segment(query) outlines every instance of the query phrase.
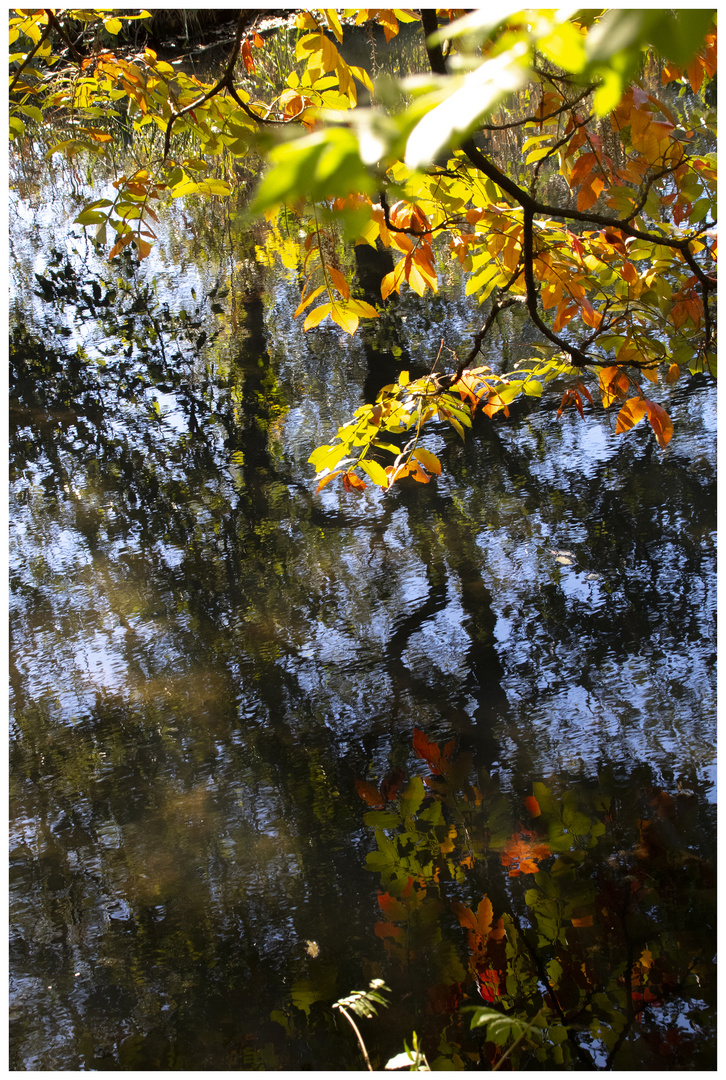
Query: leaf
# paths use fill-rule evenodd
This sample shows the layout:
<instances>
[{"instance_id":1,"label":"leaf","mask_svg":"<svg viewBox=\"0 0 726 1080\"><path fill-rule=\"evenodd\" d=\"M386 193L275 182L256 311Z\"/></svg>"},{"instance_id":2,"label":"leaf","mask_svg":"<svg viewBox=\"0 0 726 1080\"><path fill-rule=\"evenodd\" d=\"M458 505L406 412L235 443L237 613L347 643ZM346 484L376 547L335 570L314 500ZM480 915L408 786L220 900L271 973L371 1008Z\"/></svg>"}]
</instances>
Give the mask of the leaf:
<instances>
[{"instance_id":1,"label":"leaf","mask_svg":"<svg viewBox=\"0 0 726 1080\"><path fill-rule=\"evenodd\" d=\"M315 490L317 493L336 477L342 474L343 470L338 470L333 472L332 472L322 478L319 482Z\"/></svg>"},{"instance_id":2,"label":"leaf","mask_svg":"<svg viewBox=\"0 0 726 1080\"><path fill-rule=\"evenodd\" d=\"M351 492L355 491L361 493L367 486L364 481L353 472L349 471L344 473L343 474L343 484L346 491Z\"/></svg>"},{"instance_id":3,"label":"leaf","mask_svg":"<svg viewBox=\"0 0 726 1080\"><path fill-rule=\"evenodd\" d=\"M331 319L353 337L357 329L359 322L358 316L349 310L346 305L338 304L332 304Z\"/></svg>"},{"instance_id":4,"label":"leaf","mask_svg":"<svg viewBox=\"0 0 726 1080\"><path fill-rule=\"evenodd\" d=\"M620 410L618 414L615 431L618 433L622 433L630 429L641 420L646 413L647 409L647 402L643 397L628 399Z\"/></svg>"},{"instance_id":5,"label":"leaf","mask_svg":"<svg viewBox=\"0 0 726 1080\"><path fill-rule=\"evenodd\" d=\"M359 467L365 472L376 485L386 489L388 486L389 478L385 468L377 462L367 459L363 459L358 462Z\"/></svg>"},{"instance_id":6,"label":"leaf","mask_svg":"<svg viewBox=\"0 0 726 1080\"><path fill-rule=\"evenodd\" d=\"M294 317L296 317L324 291L325 291L327 286L323 285L310 292L307 296L303 298L294 313Z\"/></svg>"},{"instance_id":7,"label":"leaf","mask_svg":"<svg viewBox=\"0 0 726 1080\"><path fill-rule=\"evenodd\" d=\"M231 194L231 187L227 182L220 179L213 178L199 181L185 180L171 188L171 195L176 198L194 194L205 195L227 196Z\"/></svg>"},{"instance_id":8,"label":"leaf","mask_svg":"<svg viewBox=\"0 0 726 1080\"><path fill-rule=\"evenodd\" d=\"M345 301L349 300L350 290L347 280L342 273L332 266L327 266L327 272L336 288Z\"/></svg>"},{"instance_id":9,"label":"leaf","mask_svg":"<svg viewBox=\"0 0 726 1080\"><path fill-rule=\"evenodd\" d=\"M541 815L541 809L535 796L529 796L524 799L525 806L532 817L537 817Z\"/></svg>"},{"instance_id":10,"label":"leaf","mask_svg":"<svg viewBox=\"0 0 726 1080\"><path fill-rule=\"evenodd\" d=\"M388 893L378 893L378 902L381 909L390 920L395 921L404 921L408 915L405 907L399 900Z\"/></svg>"},{"instance_id":11,"label":"leaf","mask_svg":"<svg viewBox=\"0 0 726 1080\"><path fill-rule=\"evenodd\" d=\"M308 314L303 327L305 331L316 326L326 317L332 312L334 306L330 303L326 303L316 308Z\"/></svg>"},{"instance_id":12,"label":"leaf","mask_svg":"<svg viewBox=\"0 0 726 1080\"><path fill-rule=\"evenodd\" d=\"M385 805L385 800L383 796L374 785L365 780L355 779L355 788L360 797L370 806L382 809Z\"/></svg>"},{"instance_id":13,"label":"leaf","mask_svg":"<svg viewBox=\"0 0 726 1080\"><path fill-rule=\"evenodd\" d=\"M504 1014L496 1010L488 1008L476 1008L469 1029L474 1030L481 1027L486 1028L486 1037L499 1046L504 1046L509 1039L520 1039L530 1026L527 1020Z\"/></svg>"},{"instance_id":14,"label":"leaf","mask_svg":"<svg viewBox=\"0 0 726 1080\"><path fill-rule=\"evenodd\" d=\"M673 424L670 418L663 408L654 402L650 401L645 402L648 418L657 440L662 449L665 447L672 437L674 429Z\"/></svg>"},{"instance_id":15,"label":"leaf","mask_svg":"<svg viewBox=\"0 0 726 1080\"><path fill-rule=\"evenodd\" d=\"M408 138L405 153L405 164L411 169L419 169L432 163L441 150L456 145L509 93L519 88L525 82L524 42L517 42L511 49L483 62L478 68L461 78L454 84L458 88L432 95L432 103L438 101L415 126Z\"/></svg>"},{"instance_id":16,"label":"leaf","mask_svg":"<svg viewBox=\"0 0 726 1080\"><path fill-rule=\"evenodd\" d=\"M450 740L442 749L435 743L428 739L425 733L418 728L414 728L413 747L417 756L427 761L431 767L433 774L445 775L451 764L450 759L456 744L454 739Z\"/></svg>"},{"instance_id":17,"label":"leaf","mask_svg":"<svg viewBox=\"0 0 726 1080\"><path fill-rule=\"evenodd\" d=\"M439 459L433 453L422 447L420 447L413 451L412 457L419 461L430 473L437 475L441 475L441 464Z\"/></svg>"}]
</instances>

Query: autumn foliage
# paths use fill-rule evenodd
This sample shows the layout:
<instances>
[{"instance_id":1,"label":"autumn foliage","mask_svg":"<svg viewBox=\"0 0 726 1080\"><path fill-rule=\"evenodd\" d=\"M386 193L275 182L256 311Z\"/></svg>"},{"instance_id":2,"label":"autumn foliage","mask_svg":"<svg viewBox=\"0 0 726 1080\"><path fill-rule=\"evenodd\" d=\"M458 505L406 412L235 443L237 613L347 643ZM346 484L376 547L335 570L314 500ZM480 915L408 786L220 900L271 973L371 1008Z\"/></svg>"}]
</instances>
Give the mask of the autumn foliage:
<instances>
[{"instance_id":1,"label":"autumn foliage","mask_svg":"<svg viewBox=\"0 0 726 1080\"><path fill-rule=\"evenodd\" d=\"M463 439L476 413L495 420L521 398L540 399L550 381L561 385L559 413L616 409L614 431L625 434L645 418L660 448L666 448L675 431L666 406L656 399L684 376L716 373L715 111L712 103L717 41L712 11L584 11L567 18L547 10L500 16L487 8L464 15L450 9L318 9L293 13L282 31L264 29L256 11L242 10L224 71L214 83L183 73L149 49L121 46L125 32L148 12L15 10L10 14L10 136L19 141L49 118L68 129L47 153L84 156L114 169L121 109L133 138L135 167L116 175L113 197L91 200L76 217L112 259L131 248L144 260L152 251L163 206L169 199L228 199L241 168L256 160L259 179L248 211L267 228L272 250L285 229L283 265L302 282L296 314L304 333L333 325L351 336L405 292L432 296L454 266L468 294L483 308L468 356L453 356L445 338L426 360L430 374L411 380L405 371L310 455L321 489L338 478L347 492L360 494L371 484L386 491L406 477L424 485L441 473L441 461L424 442L428 430L450 427ZM403 32L419 34L421 73L407 79L376 78L374 56L366 67L346 60L348 37L358 25L382 29L387 43ZM511 309L526 313L539 342L506 373L482 362L493 327ZM347 253L357 244L390 253L394 267L383 275L375 304L360 295ZM99 36L84 52L71 43L69 63L58 61L78 23ZM507 166L497 149L505 139L516 139L516 162ZM278 32L293 36L284 65L275 41Z\"/></svg>"}]
</instances>

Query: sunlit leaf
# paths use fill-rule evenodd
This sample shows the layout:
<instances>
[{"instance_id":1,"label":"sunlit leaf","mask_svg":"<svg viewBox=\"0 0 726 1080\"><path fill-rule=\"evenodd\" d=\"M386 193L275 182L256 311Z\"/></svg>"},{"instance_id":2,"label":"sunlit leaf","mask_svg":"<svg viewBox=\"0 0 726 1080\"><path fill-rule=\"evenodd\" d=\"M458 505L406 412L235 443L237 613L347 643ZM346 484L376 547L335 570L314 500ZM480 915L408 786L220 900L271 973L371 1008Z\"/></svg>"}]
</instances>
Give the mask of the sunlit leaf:
<instances>
[{"instance_id":1,"label":"sunlit leaf","mask_svg":"<svg viewBox=\"0 0 726 1080\"><path fill-rule=\"evenodd\" d=\"M638 423L646 413L647 409L647 402L643 397L628 399L618 413L615 431L618 433L622 433L628 430Z\"/></svg>"},{"instance_id":2,"label":"sunlit leaf","mask_svg":"<svg viewBox=\"0 0 726 1080\"><path fill-rule=\"evenodd\" d=\"M411 455L417 460L431 473L435 475L440 475L441 471L441 464L439 459L433 453L422 447L418 447Z\"/></svg>"},{"instance_id":3,"label":"sunlit leaf","mask_svg":"<svg viewBox=\"0 0 726 1080\"><path fill-rule=\"evenodd\" d=\"M673 434L674 429L672 421L663 408L656 403L651 401L646 401L646 408L649 421L658 441L659 445L663 448L667 445Z\"/></svg>"},{"instance_id":4,"label":"sunlit leaf","mask_svg":"<svg viewBox=\"0 0 726 1080\"><path fill-rule=\"evenodd\" d=\"M303 329L307 330L316 326L333 311L333 304L329 302L319 306L309 313L303 325Z\"/></svg>"}]
</instances>

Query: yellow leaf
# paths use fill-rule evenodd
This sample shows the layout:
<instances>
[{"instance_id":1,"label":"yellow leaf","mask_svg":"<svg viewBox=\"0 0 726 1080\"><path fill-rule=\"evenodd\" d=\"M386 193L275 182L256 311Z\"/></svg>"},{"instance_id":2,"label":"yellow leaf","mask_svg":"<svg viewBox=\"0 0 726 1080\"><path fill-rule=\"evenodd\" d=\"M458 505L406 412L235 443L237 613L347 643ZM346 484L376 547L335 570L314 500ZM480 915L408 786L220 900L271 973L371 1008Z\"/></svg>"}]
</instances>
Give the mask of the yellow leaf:
<instances>
[{"instance_id":1,"label":"yellow leaf","mask_svg":"<svg viewBox=\"0 0 726 1080\"><path fill-rule=\"evenodd\" d=\"M329 25L338 41L342 42L343 38L343 31L337 12L333 9L323 9Z\"/></svg>"},{"instance_id":2,"label":"yellow leaf","mask_svg":"<svg viewBox=\"0 0 726 1080\"><path fill-rule=\"evenodd\" d=\"M379 317L378 311L371 305L364 301L355 299L349 301L347 306L350 311L361 317L368 317L370 318Z\"/></svg>"},{"instance_id":3,"label":"yellow leaf","mask_svg":"<svg viewBox=\"0 0 726 1080\"><path fill-rule=\"evenodd\" d=\"M331 319L352 336L356 332L359 322L358 316L350 311L346 306L332 304Z\"/></svg>"},{"instance_id":4,"label":"yellow leaf","mask_svg":"<svg viewBox=\"0 0 726 1080\"><path fill-rule=\"evenodd\" d=\"M628 430L638 423L646 413L648 404L645 399L641 398L632 398L626 401L618 414L616 425L615 433L622 433Z\"/></svg>"},{"instance_id":5,"label":"yellow leaf","mask_svg":"<svg viewBox=\"0 0 726 1080\"><path fill-rule=\"evenodd\" d=\"M370 478L375 484L383 488L388 488L388 474L385 468L375 461L365 459L358 462L360 467Z\"/></svg>"},{"instance_id":6,"label":"yellow leaf","mask_svg":"<svg viewBox=\"0 0 726 1080\"><path fill-rule=\"evenodd\" d=\"M317 326L325 317L331 313L333 306L330 302L319 306L309 313L302 328L306 331L311 328Z\"/></svg>"},{"instance_id":7,"label":"yellow leaf","mask_svg":"<svg viewBox=\"0 0 726 1080\"><path fill-rule=\"evenodd\" d=\"M409 285L418 296L423 296L426 291L428 283L422 274L418 266L414 262L410 262L408 268L407 280Z\"/></svg>"},{"instance_id":8,"label":"yellow leaf","mask_svg":"<svg viewBox=\"0 0 726 1080\"><path fill-rule=\"evenodd\" d=\"M304 297L294 313L294 317L297 317L303 310L326 289L325 284L315 289L306 297Z\"/></svg>"},{"instance_id":9,"label":"yellow leaf","mask_svg":"<svg viewBox=\"0 0 726 1080\"><path fill-rule=\"evenodd\" d=\"M419 447L413 452L412 457L416 459L432 474L437 475L441 475L441 464L438 458L430 451L423 447Z\"/></svg>"},{"instance_id":10,"label":"yellow leaf","mask_svg":"<svg viewBox=\"0 0 726 1080\"><path fill-rule=\"evenodd\" d=\"M671 384L677 382L681 374L680 366L676 363L672 363L669 368L666 377L666 383Z\"/></svg>"}]
</instances>

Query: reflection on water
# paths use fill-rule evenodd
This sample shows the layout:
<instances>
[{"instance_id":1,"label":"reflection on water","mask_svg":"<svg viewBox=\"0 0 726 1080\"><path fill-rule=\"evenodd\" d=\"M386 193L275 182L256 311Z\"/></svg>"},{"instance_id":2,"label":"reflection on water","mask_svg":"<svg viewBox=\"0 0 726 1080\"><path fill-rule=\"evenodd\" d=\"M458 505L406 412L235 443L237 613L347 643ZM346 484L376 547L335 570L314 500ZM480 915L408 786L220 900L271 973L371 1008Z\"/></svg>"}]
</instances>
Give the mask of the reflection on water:
<instances>
[{"instance_id":1,"label":"reflection on water","mask_svg":"<svg viewBox=\"0 0 726 1080\"><path fill-rule=\"evenodd\" d=\"M379 976L392 988L392 1007L365 1025L370 1052L383 1064L416 1029L430 1058L459 1065L491 1063L491 1044L469 1034L462 1005L503 1002L525 1014L560 965L562 1010L576 1031L561 1062L622 1067L711 1067L713 950L715 438L714 393L707 384L670 388L676 436L663 455L643 428L616 439L604 418L555 420L553 404L480 429L465 445L430 435L449 472L428 487L350 497L329 488L313 497L308 455L359 401L376 363L372 348L322 328L304 337L293 319L297 281L259 263L232 207L199 266L178 254L196 226L179 211L145 268L105 266L68 225L60 175L38 232L23 199L14 200L11 440L11 881L12 1067L22 1069L358 1068L357 1047L329 1006ZM479 314L454 287L434 302L402 297L393 323L401 351L428 365L438 349L442 319L453 348L469 340ZM449 788L413 746L414 727L465 762ZM487 895L507 937L467 939L466 919ZM554 849L565 804L596 843ZM550 845L550 856L512 878L514 842ZM374 857L397 843L413 872L395 880ZM548 937L546 904L570 905L566 938ZM535 790L552 802L534 819L522 807ZM56 283L52 301L33 293L34 272ZM360 783L387 794L382 808L360 796ZM397 932L416 923L421 948ZM575 1019L587 995L604 997ZM614 1042L602 1033L625 1018Z\"/></svg>"}]
</instances>

